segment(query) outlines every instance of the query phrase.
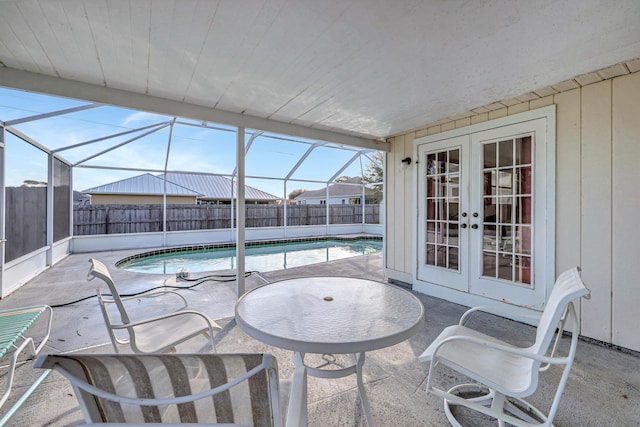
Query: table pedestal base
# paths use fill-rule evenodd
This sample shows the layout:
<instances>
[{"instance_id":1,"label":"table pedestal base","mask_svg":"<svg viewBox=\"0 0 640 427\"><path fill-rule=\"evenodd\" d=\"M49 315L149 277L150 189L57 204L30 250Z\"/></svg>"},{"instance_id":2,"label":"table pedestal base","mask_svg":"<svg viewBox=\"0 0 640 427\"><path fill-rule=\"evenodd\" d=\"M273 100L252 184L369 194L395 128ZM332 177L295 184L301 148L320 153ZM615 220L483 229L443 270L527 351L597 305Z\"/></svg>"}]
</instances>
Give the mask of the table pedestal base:
<instances>
[{"instance_id":1,"label":"table pedestal base","mask_svg":"<svg viewBox=\"0 0 640 427\"><path fill-rule=\"evenodd\" d=\"M320 378L340 378L354 374L356 375L357 386L362 407L368 427L374 427L375 423L372 416L368 398L365 391L362 370L365 360L365 353L349 354L352 361L353 365L339 369L332 370L310 367L304 364L304 353L294 352L294 363L295 367L294 376L294 380L305 382L297 387L304 392L303 398L304 402L303 407L307 407L307 397L306 376L299 373L304 372L309 375ZM307 427L307 416L305 413L302 419L304 423L302 427ZM296 388L294 384L293 388Z\"/></svg>"}]
</instances>

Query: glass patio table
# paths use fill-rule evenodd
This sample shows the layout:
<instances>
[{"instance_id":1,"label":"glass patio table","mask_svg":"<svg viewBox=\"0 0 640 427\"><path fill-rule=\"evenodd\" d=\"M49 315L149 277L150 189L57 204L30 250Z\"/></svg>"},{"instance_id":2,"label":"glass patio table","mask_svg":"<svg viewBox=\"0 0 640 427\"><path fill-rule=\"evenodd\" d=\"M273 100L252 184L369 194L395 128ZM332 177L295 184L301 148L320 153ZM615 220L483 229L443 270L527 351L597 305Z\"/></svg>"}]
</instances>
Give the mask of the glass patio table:
<instances>
[{"instance_id":1,"label":"glass patio table","mask_svg":"<svg viewBox=\"0 0 640 427\"><path fill-rule=\"evenodd\" d=\"M362 407L369 427L375 426L364 387L362 370L365 360L365 352L392 346L409 338L422 328L424 321L424 307L417 297L404 289L388 284L370 280L342 277L304 277L275 282L261 286L245 293L238 301L235 308L236 322L243 331L257 340L273 346L294 351L295 371L304 370L309 375L325 378L339 378L355 373ZM349 354L354 365L344 368L327 370L304 365L305 353L326 354ZM294 374L294 380L302 377L304 394L303 398L306 406L306 376ZM306 414L302 417L306 421Z\"/></svg>"}]
</instances>

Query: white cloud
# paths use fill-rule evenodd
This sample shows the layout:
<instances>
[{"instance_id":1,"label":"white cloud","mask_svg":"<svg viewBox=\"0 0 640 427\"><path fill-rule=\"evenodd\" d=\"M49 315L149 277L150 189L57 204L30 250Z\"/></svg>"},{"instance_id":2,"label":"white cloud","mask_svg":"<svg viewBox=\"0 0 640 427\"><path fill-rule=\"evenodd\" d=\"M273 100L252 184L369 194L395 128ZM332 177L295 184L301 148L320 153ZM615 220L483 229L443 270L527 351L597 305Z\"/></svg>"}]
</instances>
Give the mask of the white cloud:
<instances>
[{"instance_id":1,"label":"white cloud","mask_svg":"<svg viewBox=\"0 0 640 427\"><path fill-rule=\"evenodd\" d=\"M125 117L122 121L121 126L128 127L134 124L139 125L143 125L150 124L154 122L161 122L167 119L163 116L152 113L144 112L135 112Z\"/></svg>"}]
</instances>

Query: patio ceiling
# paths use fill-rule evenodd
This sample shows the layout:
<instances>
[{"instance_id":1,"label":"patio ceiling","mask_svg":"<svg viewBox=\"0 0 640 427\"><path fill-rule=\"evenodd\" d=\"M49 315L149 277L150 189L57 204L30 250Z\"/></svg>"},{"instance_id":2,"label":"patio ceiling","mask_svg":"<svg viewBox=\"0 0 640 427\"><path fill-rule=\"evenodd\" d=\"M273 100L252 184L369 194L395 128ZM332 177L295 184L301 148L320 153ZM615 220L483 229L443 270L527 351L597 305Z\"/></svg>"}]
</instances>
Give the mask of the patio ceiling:
<instances>
[{"instance_id":1,"label":"patio ceiling","mask_svg":"<svg viewBox=\"0 0 640 427\"><path fill-rule=\"evenodd\" d=\"M384 150L380 140L465 111L554 84L579 75L640 56L640 4L637 0L603 1L591 0L401 1L332 0L326 1L247 0L239 1L44 0L3 2L0 12L0 85L142 110Z\"/></svg>"}]
</instances>

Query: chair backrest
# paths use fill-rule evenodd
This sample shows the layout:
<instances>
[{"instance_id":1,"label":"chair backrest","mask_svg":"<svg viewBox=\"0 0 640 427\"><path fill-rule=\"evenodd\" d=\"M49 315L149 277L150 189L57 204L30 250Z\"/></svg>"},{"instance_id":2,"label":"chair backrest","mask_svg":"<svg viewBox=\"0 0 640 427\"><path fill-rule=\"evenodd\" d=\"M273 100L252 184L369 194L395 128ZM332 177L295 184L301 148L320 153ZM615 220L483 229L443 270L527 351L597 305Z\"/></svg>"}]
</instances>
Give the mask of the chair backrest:
<instances>
[{"instance_id":1,"label":"chair backrest","mask_svg":"<svg viewBox=\"0 0 640 427\"><path fill-rule=\"evenodd\" d=\"M268 354L155 354L151 355L129 354L95 355L66 354L41 356L36 362L35 367L57 370L72 383L85 418L86 422L109 422L138 424L151 423L204 423L208 424L227 423L250 426L282 426L282 420L278 391L278 375L276 359Z\"/></svg>"},{"instance_id":2,"label":"chair backrest","mask_svg":"<svg viewBox=\"0 0 640 427\"><path fill-rule=\"evenodd\" d=\"M113 302L115 303L120 315L122 324L126 324L130 323L130 319L126 311L115 284L110 274L108 268L100 261L92 258L88 260L91 264L88 274L88 279L91 280L96 277L104 281L107 285L111 294ZM99 297L102 298L100 291L98 290Z\"/></svg>"},{"instance_id":3,"label":"chair backrest","mask_svg":"<svg viewBox=\"0 0 640 427\"><path fill-rule=\"evenodd\" d=\"M555 333L558 325L565 314L570 303L582 297L587 297L590 293L580 278L579 269L575 267L564 272L558 276L544 310L538 324L536 334L536 339L531 349L535 354L545 354L549 348Z\"/></svg>"}]
</instances>

